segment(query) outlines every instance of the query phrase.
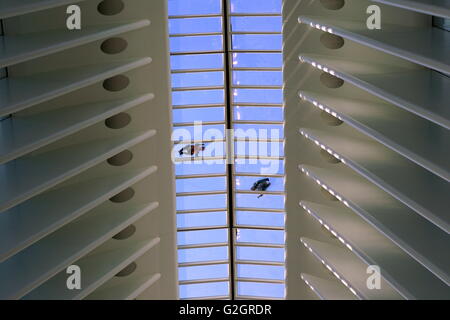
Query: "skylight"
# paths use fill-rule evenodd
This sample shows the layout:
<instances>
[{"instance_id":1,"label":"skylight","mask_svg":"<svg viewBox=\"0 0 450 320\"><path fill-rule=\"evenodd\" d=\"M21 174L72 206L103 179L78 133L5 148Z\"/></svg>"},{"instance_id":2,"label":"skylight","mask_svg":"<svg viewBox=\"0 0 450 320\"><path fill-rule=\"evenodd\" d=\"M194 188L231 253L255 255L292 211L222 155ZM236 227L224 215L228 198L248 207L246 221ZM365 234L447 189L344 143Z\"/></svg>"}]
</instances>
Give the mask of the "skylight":
<instances>
[{"instance_id":1,"label":"skylight","mask_svg":"<svg viewBox=\"0 0 450 320\"><path fill-rule=\"evenodd\" d=\"M281 0L169 0L169 22L172 72L174 133L173 137L177 195L177 212L180 294L181 299L248 299L257 298L282 299L285 295L284 173L283 130L284 123L282 87L281 24Z\"/></svg>"}]
</instances>

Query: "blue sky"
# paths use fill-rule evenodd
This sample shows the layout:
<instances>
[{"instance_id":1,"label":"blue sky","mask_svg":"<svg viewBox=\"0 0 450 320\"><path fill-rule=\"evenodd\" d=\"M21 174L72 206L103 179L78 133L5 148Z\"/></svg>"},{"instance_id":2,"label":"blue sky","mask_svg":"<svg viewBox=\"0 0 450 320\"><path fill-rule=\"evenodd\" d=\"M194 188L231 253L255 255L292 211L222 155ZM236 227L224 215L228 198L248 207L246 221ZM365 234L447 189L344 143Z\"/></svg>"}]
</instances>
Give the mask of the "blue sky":
<instances>
[{"instance_id":1,"label":"blue sky","mask_svg":"<svg viewBox=\"0 0 450 320\"><path fill-rule=\"evenodd\" d=\"M169 16L204 15L218 15L207 17L172 18L169 23L171 53L177 53L171 56L173 97L173 120L179 132L194 134L193 121L215 122L203 125L203 131L193 138L200 140L207 129L217 129L221 134L225 134L225 84L223 42L222 0L169 0ZM229 267L228 263L229 255L227 244L229 235L227 211L228 207L226 168L224 163L208 165L203 163L191 164L185 163L174 166L178 178L176 182L177 193L194 192L214 192L210 194L177 196L177 211L192 210L188 213L178 213L177 228L195 228L195 231L178 231L178 245L183 246L179 250L179 263L186 263L215 261L214 264L194 266L190 265L179 267L179 281L211 279L225 279L221 281L180 285L180 298L190 298L212 296L227 296L229 292ZM272 69L282 67L281 48L281 16L230 16L231 31L240 33L231 35L231 64L236 70L232 71L232 113L234 121L251 121L251 123L234 123L234 129L277 130L283 132L283 122L282 71ZM267 194L259 199L257 193L238 193L234 197L236 209L235 219L238 226L235 240L238 244L247 242L272 245L272 247L235 246L235 259L283 263L284 259L284 230L249 229L244 226L254 226L284 228L284 194ZM230 13L281 14L281 0L230 0ZM284 265L263 265L239 263L236 267L237 278L253 278L277 280L284 280ZM248 281L237 281L237 294L247 296L265 296L282 298L284 294L284 283L264 283ZM259 174L268 164L235 164L235 188L239 191L249 191L254 182L264 176L251 176L247 174ZM268 191L284 192L284 177L272 177ZM283 157L283 142L272 142L268 147L268 154L275 149ZM277 168L275 174L284 174L284 160L274 160ZM249 146L239 151L239 155L257 155ZM213 173L215 177L185 178L181 176ZM225 148L223 142L207 145L206 153L215 147ZM215 247L195 248L191 246L215 243ZM239 70L239 68L273 68L270 70ZM252 32L276 32L279 34L241 34ZM280 123L253 123L256 121L276 121ZM174 136L173 140L183 140L182 136ZM264 53L257 50L272 51Z\"/></svg>"}]
</instances>

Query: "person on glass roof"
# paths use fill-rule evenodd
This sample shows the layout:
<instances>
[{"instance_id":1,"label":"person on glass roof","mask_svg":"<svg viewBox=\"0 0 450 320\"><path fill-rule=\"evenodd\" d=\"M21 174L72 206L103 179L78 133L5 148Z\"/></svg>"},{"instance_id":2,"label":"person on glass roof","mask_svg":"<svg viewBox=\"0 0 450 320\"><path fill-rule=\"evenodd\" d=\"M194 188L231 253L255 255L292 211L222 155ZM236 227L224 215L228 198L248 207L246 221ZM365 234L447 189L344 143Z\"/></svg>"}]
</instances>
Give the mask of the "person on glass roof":
<instances>
[{"instance_id":1,"label":"person on glass roof","mask_svg":"<svg viewBox=\"0 0 450 320\"><path fill-rule=\"evenodd\" d=\"M263 178L265 179L261 179L255 182L251 188L252 191L266 191L269 187L271 185L270 180L269 178ZM257 198L261 198L263 195L264 194L260 194Z\"/></svg>"},{"instance_id":2,"label":"person on glass roof","mask_svg":"<svg viewBox=\"0 0 450 320\"><path fill-rule=\"evenodd\" d=\"M204 143L200 143L202 144L194 144L188 145L179 150L179 154L180 156L185 155L189 155L193 157L195 156L196 157L198 156L200 152L205 150L206 146Z\"/></svg>"}]
</instances>

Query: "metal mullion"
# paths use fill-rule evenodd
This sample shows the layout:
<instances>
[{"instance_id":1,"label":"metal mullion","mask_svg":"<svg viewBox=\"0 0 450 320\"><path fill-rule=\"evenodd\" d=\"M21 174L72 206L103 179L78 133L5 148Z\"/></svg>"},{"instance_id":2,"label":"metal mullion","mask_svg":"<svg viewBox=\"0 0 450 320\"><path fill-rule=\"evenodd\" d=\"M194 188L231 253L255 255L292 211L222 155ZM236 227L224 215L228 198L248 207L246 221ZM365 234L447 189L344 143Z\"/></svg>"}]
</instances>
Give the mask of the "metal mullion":
<instances>
[{"instance_id":1,"label":"metal mullion","mask_svg":"<svg viewBox=\"0 0 450 320\"><path fill-rule=\"evenodd\" d=\"M280 178L284 178L285 176L281 174L269 174L251 173L237 173L236 172L235 177L267 177Z\"/></svg>"},{"instance_id":2,"label":"metal mullion","mask_svg":"<svg viewBox=\"0 0 450 320\"><path fill-rule=\"evenodd\" d=\"M186 245L179 245L178 244L177 249L189 249L206 248L219 247L228 246L228 243L226 242L219 242L215 243L198 244ZM222 229L227 229L225 228L219 228ZM181 232L186 232L184 231L183 231Z\"/></svg>"},{"instance_id":3,"label":"metal mullion","mask_svg":"<svg viewBox=\"0 0 450 320\"><path fill-rule=\"evenodd\" d=\"M236 263L237 264L257 265L266 266L284 266L284 263L282 262L266 261L260 260L262 261L256 260L237 260Z\"/></svg>"},{"instance_id":4,"label":"metal mullion","mask_svg":"<svg viewBox=\"0 0 450 320\"><path fill-rule=\"evenodd\" d=\"M264 194L271 195L282 195L285 193L282 191L260 191L242 190L236 190L235 192L238 194L252 194L257 195L261 194L266 195Z\"/></svg>"},{"instance_id":5,"label":"metal mullion","mask_svg":"<svg viewBox=\"0 0 450 320\"><path fill-rule=\"evenodd\" d=\"M177 209L176 214L184 214L199 213L216 212L222 212L228 210L225 208L210 208L206 209L196 209L182 210L178 210Z\"/></svg>"},{"instance_id":6,"label":"metal mullion","mask_svg":"<svg viewBox=\"0 0 450 320\"><path fill-rule=\"evenodd\" d=\"M202 143L212 143L221 142L225 142L225 140L209 140L211 139L203 140L197 140L193 139L195 140L188 140L172 141L173 145L176 146L185 144Z\"/></svg>"},{"instance_id":7,"label":"metal mullion","mask_svg":"<svg viewBox=\"0 0 450 320\"><path fill-rule=\"evenodd\" d=\"M276 284L284 284L285 282L285 280L270 279L258 278L237 278L237 281L244 282L252 282L259 283Z\"/></svg>"},{"instance_id":8,"label":"metal mullion","mask_svg":"<svg viewBox=\"0 0 450 320\"><path fill-rule=\"evenodd\" d=\"M226 158L214 157L187 157L185 158L177 158L173 160L176 162L180 162L178 163L187 162L206 161L211 161L218 160L216 161L222 160L226 161Z\"/></svg>"},{"instance_id":9,"label":"metal mullion","mask_svg":"<svg viewBox=\"0 0 450 320\"><path fill-rule=\"evenodd\" d=\"M191 126L194 126L195 124L195 122L180 122L178 123L173 123L173 127ZM202 122L202 125L216 125L225 124L225 121L209 121L205 122ZM214 141L214 142L218 140L213 140L210 142Z\"/></svg>"},{"instance_id":10,"label":"metal mullion","mask_svg":"<svg viewBox=\"0 0 450 320\"><path fill-rule=\"evenodd\" d=\"M253 211L268 212L281 213L285 213L285 211L284 209L280 209L264 208L256 208L240 207L236 207L236 210L239 211Z\"/></svg>"},{"instance_id":11,"label":"metal mullion","mask_svg":"<svg viewBox=\"0 0 450 320\"><path fill-rule=\"evenodd\" d=\"M180 286L181 285L196 284L211 283L218 282L222 282L229 281L229 278L211 278L207 279L189 280L183 280L179 281Z\"/></svg>"},{"instance_id":12,"label":"metal mullion","mask_svg":"<svg viewBox=\"0 0 450 320\"><path fill-rule=\"evenodd\" d=\"M222 35L222 33L220 32L200 32L196 33L183 33L171 34L170 33L169 38L184 37L204 36Z\"/></svg>"},{"instance_id":13,"label":"metal mullion","mask_svg":"<svg viewBox=\"0 0 450 320\"><path fill-rule=\"evenodd\" d=\"M273 72L279 71L279 72L283 71L282 68L274 67L234 67L233 66L232 71L275 71Z\"/></svg>"},{"instance_id":14,"label":"metal mullion","mask_svg":"<svg viewBox=\"0 0 450 320\"><path fill-rule=\"evenodd\" d=\"M283 156L276 157L268 156L262 156L256 155L258 156L246 155L237 155L236 154L235 159L240 159L251 160L249 159L258 160L262 160L260 159L267 160L279 160L281 161L285 159L285 157Z\"/></svg>"},{"instance_id":15,"label":"metal mullion","mask_svg":"<svg viewBox=\"0 0 450 320\"><path fill-rule=\"evenodd\" d=\"M252 107L284 107L284 105L283 104L269 103L249 103L245 102L247 103L234 103L232 104L233 108L235 106Z\"/></svg>"},{"instance_id":16,"label":"metal mullion","mask_svg":"<svg viewBox=\"0 0 450 320\"><path fill-rule=\"evenodd\" d=\"M182 105L172 106L172 109L185 109L202 108L208 108L221 107L225 107L224 103L220 103L216 104L208 104L190 105Z\"/></svg>"},{"instance_id":17,"label":"metal mullion","mask_svg":"<svg viewBox=\"0 0 450 320\"><path fill-rule=\"evenodd\" d=\"M181 55L186 55L203 54L222 54L225 52L222 50L212 50L208 51L188 51L174 52L170 52L171 57L172 56Z\"/></svg>"},{"instance_id":18,"label":"metal mullion","mask_svg":"<svg viewBox=\"0 0 450 320\"><path fill-rule=\"evenodd\" d=\"M184 179L201 178L207 178L222 177L226 177L226 174L199 174L197 175L193 174L195 175L190 175L176 176L176 179Z\"/></svg>"},{"instance_id":19,"label":"metal mullion","mask_svg":"<svg viewBox=\"0 0 450 320\"><path fill-rule=\"evenodd\" d=\"M229 53L232 48L231 37L230 35L231 31L231 22L228 15L231 11L230 2L226 0L222 0L223 19L224 33L223 40L225 73L226 79L225 83L226 87L226 102L227 106L226 111L227 129L233 129L232 119L233 115L232 104L233 101L231 92L232 80L231 67L232 69L232 59ZM235 269L234 262L235 258L234 233L235 235L234 227L235 215L233 210L235 201L234 184L234 163L229 163L227 166L228 180L227 178L228 196L228 213L229 235L228 239L229 241L229 267L230 287L229 294L233 301L236 293L235 279ZM234 151L234 142L228 140L227 147L227 156L234 159L234 154L230 154Z\"/></svg>"},{"instance_id":20,"label":"metal mullion","mask_svg":"<svg viewBox=\"0 0 450 320\"><path fill-rule=\"evenodd\" d=\"M205 69L182 69L172 70L171 73L173 74L192 73L197 73L216 72L222 72L226 71L222 68L207 68Z\"/></svg>"},{"instance_id":21,"label":"metal mullion","mask_svg":"<svg viewBox=\"0 0 450 320\"><path fill-rule=\"evenodd\" d=\"M282 231L286 229L283 227L269 226L265 226L247 225L237 225L237 228L242 229L248 229L263 230L278 231Z\"/></svg>"},{"instance_id":22,"label":"metal mullion","mask_svg":"<svg viewBox=\"0 0 450 320\"><path fill-rule=\"evenodd\" d=\"M266 17L277 16L281 17L282 15L278 13L229 13L229 17Z\"/></svg>"},{"instance_id":23,"label":"metal mullion","mask_svg":"<svg viewBox=\"0 0 450 320\"><path fill-rule=\"evenodd\" d=\"M282 90L283 88L282 86L278 85L234 85L234 83L231 87L231 89L270 89Z\"/></svg>"},{"instance_id":24,"label":"metal mullion","mask_svg":"<svg viewBox=\"0 0 450 320\"><path fill-rule=\"evenodd\" d=\"M171 19L180 19L197 18L201 18L218 17L222 17L222 14L218 13L219 14L211 14L189 15L172 15L167 18Z\"/></svg>"},{"instance_id":25,"label":"metal mullion","mask_svg":"<svg viewBox=\"0 0 450 320\"><path fill-rule=\"evenodd\" d=\"M177 228L178 233L179 232L188 231L198 231L209 230L224 229L228 228L228 225L224 225L222 226L211 226L193 227L189 227Z\"/></svg>"},{"instance_id":26,"label":"metal mullion","mask_svg":"<svg viewBox=\"0 0 450 320\"><path fill-rule=\"evenodd\" d=\"M212 261L206 261L194 262L190 262L178 263L178 267L185 267L202 266L214 265L225 264L229 264L229 261L227 260L214 260Z\"/></svg>"},{"instance_id":27,"label":"metal mullion","mask_svg":"<svg viewBox=\"0 0 450 320\"><path fill-rule=\"evenodd\" d=\"M282 33L283 32L275 31L234 31L230 33L232 34L230 35L281 35Z\"/></svg>"},{"instance_id":28,"label":"metal mullion","mask_svg":"<svg viewBox=\"0 0 450 320\"><path fill-rule=\"evenodd\" d=\"M235 50L230 50L227 52L232 53L282 53L282 51L280 50L272 50L268 49L264 50L258 49L253 50L249 49L237 49Z\"/></svg>"},{"instance_id":29,"label":"metal mullion","mask_svg":"<svg viewBox=\"0 0 450 320\"><path fill-rule=\"evenodd\" d=\"M278 298L270 297L256 296L236 295L236 300L281 300Z\"/></svg>"},{"instance_id":30,"label":"metal mullion","mask_svg":"<svg viewBox=\"0 0 450 320\"><path fill-rule=\"evenodd\" d=\"M201 87L203 86L198 86L196 87L176 87L172 88L172 92L189 91L199 91L204 90L202 91L213 90L223 90L225 89L224 86L207 86Z\"/></svg>"},{"instance_id":31,"label":"metal mullion","mask_svg":"<svg viewBox=\"0 0 450 320\"><path fill-rule=\"evenodd\" d=\"M250 247L269 248L283 248L286 246L283 244L277 244L259 243L242 242L238 242L237 245L237 246L244 247Z\"/></svg>"},{"instance_id":32,"label":"metal mullion","mask_svg":"<svg viewBox=\"0 0 450 320\"><path fill-rule=\"evenodd\" d=\"M182 298L179 300L221 300L230 299L230 296L207 296L205 297L186 298Z\"/></svg>"},{"instance_id":33,"label":"metal mullion","mask_svg":"<svg viewBox=\"0 0 450 320\"><path fill-rule=\"evenodd\" d=\"M208 195L214 195L225 194L228 192L225 190L219 190L217 191L208 191L190 192L186 192L176 193L176 196L179 197L197 196Z\"/></svg>"},{"instance_id":34,"label":"metal mullion","mask_svg":"<svg viewBox=\"0 0 450 320\"><path fill-rule=\"evenodd\" d=\"M233 120L233 123L242 124L280 124L284 125L284 121L278 121L260 120ZM259 138L258 140L260 140Z\"/></svg>"},{"instance_id":35,"label":"metal mullion","mask_svg":"<svg viewBox=\"0 0 450 320\"><path fill-rule=\"evenodd\" d=\"M241 138L237 138L233 141L238 142L258 142L275 143L283 143L284 141L284 139L265 139ZM254 123L257 124L259 123Z\"/></svg>"}]
</instances>

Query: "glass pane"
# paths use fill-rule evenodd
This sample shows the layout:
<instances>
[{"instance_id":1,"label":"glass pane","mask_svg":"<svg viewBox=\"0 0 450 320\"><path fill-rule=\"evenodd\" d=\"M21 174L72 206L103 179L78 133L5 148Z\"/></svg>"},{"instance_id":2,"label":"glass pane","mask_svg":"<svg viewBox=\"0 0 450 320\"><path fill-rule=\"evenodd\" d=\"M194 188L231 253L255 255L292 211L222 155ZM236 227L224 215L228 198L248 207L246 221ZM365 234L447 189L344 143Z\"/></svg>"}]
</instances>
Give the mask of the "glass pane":
<instances>
[{"instance_id":1,"label":"glass pane","mask_svg":"<svg viewBox=\"0 0 450 320\"><path fill-rule=\"evenodd\" d=\"M221 86L225 85L224 84L224 72L193 72L191 73L176 73L172 75L172 87L175 88L204 87Z\"/></svg>"},{"instance_id":2,"label":"glass pane","mask_svg":"<svg viewBox=\"0 0 450 320\"><path fill-rule=\"evenodd\" d=\"M285 223L285 214L283 213L266 212L252 211L236 211L236 225L246 225L267 226L284 227Z\"/></svg>"},{"instance_id":3,"label":"glass pane","mask_svg":"<svg viewBox=\"0 0 450 320\"><path fill-rule=\"evenodd\" d=\"M242 86L246 85L259 86L281 86L283 82L282 75L282 71L233 71L233 84Z\"/></svg>"},{"instance_id":4,"label":"glass pane","mask_svg":"<svg viewBox=\"0 0 450 320\"><path fill-rule=\"evenodd\" d=\"M262 0L264 1L258 0L231 0L231 12L234 13L281 13L281 4L282 0Z\"/></svg>"},{"instance_id":5,"label":"glass pane","mask_svg":"<svg viewBox=\"0 0 450 320\"><path fill-rule=\"evenodd\" d=\"M177 109L173 109L173 123L183 123L199 121L206 121L204 122L213 121L225 121L225 107L217 107L212 108L193 108Z\"/></svg>"},{"instance_id":6,"label":"glass pane","mask_svg":"<svg viewBox=\"0 0 450 320\"><path fill-rule=\"evenodd\" d=\"M238 296L250 296L265 297L284 298L285 294L285 285L283 284L266 283L248 282L238 282Z\"/></svg>"},{"instance_id":7,"label":"glass pane","mask_svg":"<svg viewBox=\"0 0 450 320\"><path fill-rule=\"evenodd\" d=\"M242 120L246 121L250 120L257 121L284 121L284 107L250 107L234 106L234 120Z\"/></svg>"},{"instance_id":8,"label":"glass pane","mask_svg":"<svg viewBox=\"0 0 450 320\"><path fill-rule=\"evenodd\" d=\"M229 295L229 281L225 282L216 282L195 284L179 285L179 295L181 299L190 298L211 297Z\"/></svg>"},{"instance_id":9,"label":"glass pane","mask_svg":"<svg viewBox=\"0 0 450 320\"><path fill-rule=\"evenodd\" d=\"M222 8L221 6L222 0L168 0L168 12L170 16L179 15L198 15L213 14L217 14L221 13Z\"/></svg>"},{"instance_id":10,"label":"glass pane","mask_svg":"<svg viewBox=\"0 0 450 320\"><path fill-rule=\"evenodd\" d=\"M284 262L285 256L285 248L275 248L253 247L245 247L237 246L236 251L238 260L258 261L277 262Z\"/></svg>"},{"instance_id":11,"label":"glass pane","mask_svg":"<svg viewBox=\"0 0 450 320\"><path fill-rule=\"evenodd\" d=\"M177 210L187 210L208 209L212 209L223 208L227 206L227 194L218 194L216 195L189 196L179 196L176 198L177 206Z\"/></svg>"},{"instance_id":12,"label":"glass pane","mask_svg":"<svg viewBox=\"0 0 450 320\"><path fill-rule=\"evenodd\" d=\"M243 278L269 279L278 280L285 280L285 268L282 266L275 266L259 265L241 264L237 264L237 273L238 277Z\"/></svg>"},{"instance_id":13,"label":"glass pane","mask_svg":"<svg viewBox=\"0 0 450 320\"><path fill-rule=\"evenodd\" d=\"M214 243L222 243L228 241L228 229L217 229L213 230L209 230L189 231L183 231L177 232L178 238L178 242L177 240L178 245L196 245Z\"/></svg>"},{"instance_id":14,"label":"glass pane","mask_svg":"<svg viewBox=\"0 0 450 320\"><path fill-rule=\"evenodd\" d=\"M236 196L236 207L246 208L277 209L284 209L284 201L285 203L284 195L276 195L266 194L258 198L258 194L241 194L237 193Z\"/></svg>"},{"instance_id":15,"label":"glass pane","mask_svg":"<svg viewBox=\"0 0 450 320\"><path fill-rule=\"evenodd\" d=\"M217 247L198 248L184 249L178 249L178 263L189 263L202 262L215 261L228 260L229 250L228 246L221 246Z\"/></svg>"},{"instance_id":16,"label":"glass pane","mask_svg":"<svg viewBox=\"0 0 450 320\"><path fill-rule=\"evenodd\" d=\"M233 97L234 103L257 103L278 104L283 104L283 94L281 89L233 89Z\"/></svg>"},{"instance_id":17,"label":"glass pane","mask_svg":"<svg viewBox=\"0 0 450 320\"><path fill-rule=\"evenodd\" d=\"M227 225L227 216L226 212L223 211L219 212L210 212L200 213L178 214L177 217L177 228L192 228L209 227L213 226L215 227L219 226L226 227Z\"/></svg>"},{"instance_id":18,"label":"glass pane","mask_svg":"<svg viewBox=\"0 0 450 320\"><path fill-rule=\"evenodd\" d=\"M236 173L247 173L270 174L284 174L284 160L270 160L260 159L255 163L251 163L250 160L244 162L236 163L235 167Z\"/></svg>"},{"instance_id":19,"label":"glass pane","mask_svg":"<svg viewBox=\"0 0 450 320\"><path fill-rule=\"evenodd\" d=\"M175 55L171 56L171 66L172 70L178 70L201 69L213 69L224 68L223 58L223 54L188 54L186 55Z\"/></svg>"},{"instance_id":20,"label":"glass pane","mask_svg":"<svg viewBox=\"0 0 450 320\"><path fill-rule=\"evenodd\" d=\"M225 164L226 160L222 160L221 163L216 163L219 161L212 161L205 160L201 161L198 161L186 164L180 163L175 164L175 174L178 176L198 174L226 174L226 168ZM225 209L225 206L220 207Z\"/></svg>"},{"instance_id":21,"label":"glass pane","mask_svg":"<svg viewBox=\"0 0 450 320\"><path fill-rule=\"evenodd\" d=\"M264 156L277 157L284 156L284 142L270 142L264 141L260 142L254 141L236 141L235 144L235 155L242 156L246 155L253 156L266 157Z\"/></svg>"},{"instance_id":22,"label":"glass pane","mask_svg":"<svg viewBox=\"0 0 450 320\"><path fill-rule=\"evenodd\" d=\"M266 178L269 179L269 184L270 182L269 188L268 186L267 191L284 191L284 178L266 177L241 176L236 176L235 179L236 189L239 190L251 190L252 187L258 180Z\"/></svg>"},{"instance_id":23,"label":"glass pane","mask_svg":"<svg viewBox=\"0 0 450 320\"><path fill-rule=\"evenodd\" d=\"M213 51L218 51L222 50L223 43L221 35L208 35L204 36L194 36L172 37L170 39L170 48L171 52L175 53L180 52L190 52Z\"/></svg>"},{"instance_id":24,"label":"glass pane","mask_svg":"<svg viewBox=\"0 0 450 320\"><path fill-rule=\"evenodd\" d=\"M191 192L214 191L226 191L226 187L227 181L226 177L210 177L206 178L197 178L181 179L177 179L176 184L176 189L177 193L184 192Z\"/></svg>"},{"instance_id":25,"label":"glass pane","mask_svg":"<svg viewBox=\"0 0 450 320\"><path fill-rule=\"evenodd\" d=\"M240 228L237 231L236 241L240 243L253 243L274 244L278 244L283 245L285 242L285 232L281 230L261 230Z\"/></svg>"},{"instance_id":26,"label":"glass pane","mask_svg":"<svg viewBox=\"0 0 450 320\"><path fill-rule=\"evenodd\" d=\"M222 32L222 17L202 17L198 18L169 19L169 32L172 36L172 34L186 34L205 33Z\"/></svg>"},{"instance_id":27,"label":"glass pane","mask_svg":"<svg viewBox=\"0 0 450 320\"><path fill-rule=\"evenodd\" d=\"M172 135L172 141L181 141L204 140L210 140L214 139L215 141L220 140L224 140L225 136L225 126L220 124L216 125L202 125L198 124L200 125L184 126L174 127Z\"/></svg>"},{"instance_id":28,"label":"glass pane","mask_svg":"<svg viewBox=\"0 0 450 320\"><path fill-rule=\"evenodd\" d=\"M283 59L281 53L233 53L232 57L233 63L233 68L281 68L283 63L282 61Z\"/></svg>"},{"instance_id":29,"label":"glass pane","mask_svg":"<svg viewBox=\"0 0 450 320\"><path fill-rule=\"evenodd\" d=\"M278 34L233 34L232 37L232 48L235 50L277 50L282 51L282 36Z\"/></svg>"},{"instance_id":30,"label":"glass pane","mask_svg":"<svg viewBox=\"0 0 450 320\"><path fill-rule=\"evenodd\" d=\"M182 91L177 91L172 93L173 103L174 106L187 105L195 105L218 104L224 104L224 90L220 89L221 90L204 90Z\"/></svg>"},{"instance_id":31,"label":"glass pane","mask_svg":"<svg viewBox=\"0 0 450 320\"><path fill-rule=\"evenodd\" d=\"M225 278L229 276L229 264L219 264L217 265L197 266L179 267L179 281L193 280L214 279Z\"/></svg>"},{"instance_id":32,"label":"glass pane","mask_svg":"<svg viewBox=\"0 0 450 320\"><path fill-rule=\"evenodd\" d=\"M238 138L253 137L253 132L257 131L259 139L265 139L269 138L273 140L277 139L281 139L283 136L284 126L281 124L253 124L237 123L234 125L235 131L235 137Z\"/></svg>"},{"instance_id":33,"label":"glass pane","mask_svg":"<svg viewBox=\"0 0 450 320\"><path fill-rule=\"evenodd\" d=\"M232 17L231 20L232 31L235 32L282 32L282 18L279 16L247 16L245 17Z\"/></svg>"}]
</instances>

